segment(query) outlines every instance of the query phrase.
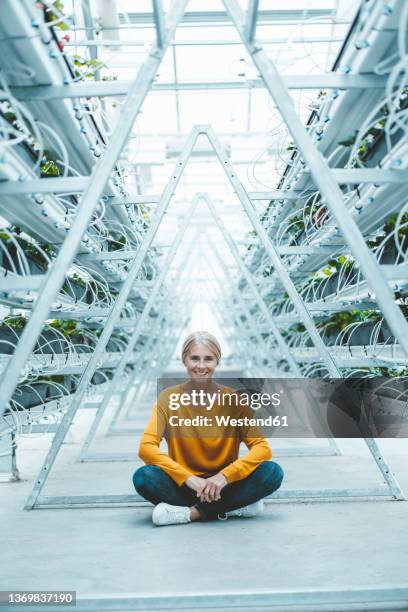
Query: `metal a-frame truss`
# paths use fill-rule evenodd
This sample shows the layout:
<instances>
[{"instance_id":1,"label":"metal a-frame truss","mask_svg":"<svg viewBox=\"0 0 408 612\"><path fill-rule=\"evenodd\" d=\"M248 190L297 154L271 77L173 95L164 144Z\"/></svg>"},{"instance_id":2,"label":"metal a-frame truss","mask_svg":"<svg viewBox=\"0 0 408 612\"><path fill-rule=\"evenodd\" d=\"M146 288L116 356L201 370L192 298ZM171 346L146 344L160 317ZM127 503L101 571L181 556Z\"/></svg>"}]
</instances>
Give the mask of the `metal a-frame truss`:
<instances>
[{"instance_id":1,"label":"metal a-frame truss","mask_svg":"<svg viewBox=\"0 0 408 612\"><path fill-rule=\"evenodd\" d=\"M279 110L315 182L369 285L391 329L404 352L408 355L408 324L394 300L383 270L371 254L357 225L345 206L339 184L343 182L351 183L406 180L398 171L370 170L332 171L315 146L297 114L287 88L273 63L254 39L257 14L257 2L252 2L246 15L236 0L222 0L265 85ZM58 254L43 283L29 321L14 354L5 371L0 388L0 417L5 410L18 382L20 373L31 353L50 309L50 305L58 292L99 201L110 174L121 152L167 48L184 13L188 0L179 0L169 13L165 23L162 11L156 9L157 41L130 88L117 126L104 155L96 165L85 187L75 220ZM79 406L138 274L199 134L207 136L262 245L293 304L330 376L339 377L341 373L332 354L325 345L306 306L297 291L273 242L260 222L249 196L240 182L228 158L212 129L207 126L198 126L193 129L170 180L161 196L157 209L109 315L97 345L84 371L70 408L65 414L27 504L27 508L50 506L75 505L75 500L65 498L50 500L39 495L65 436L71 424L74 413L73 404ZM391 495L394 499L403 499L402 492L383 459L374 440L365 439L387 485L386 489L340 490L328 491L317 497L363 497ZM92 506L110 503L126 503L135 501L137 496L106 496L96 500L92 497L81 502ZM279 346L288 354L277 328L271 325L271 329ZM275 494L276 498L300 498L299 492ZM296 368L289 351L288 363ZM23 189L30 189L30 181L26 181ZM48 180L45 189L52 185Z\"/></svg>"},{"instance_id":2,"label":"metal a-frame truss","mask_svg":"<svg viewBox=\"0 0 408 612\"><path fill-rule=\"evenodd\" d=\"M334 372L339 378L341 374L315 326L314 322L296 289L287 271L273 242L261 225L246 191L236 175L223 149L211 127L207 126L196 126L190 135L176 165L181 171L173 173L164 191L148 232L140 248L145 254L152 242L170 202L174 189L174 180L179 180L199 136L206 136L227 176L229 181L260 240L279 274L282 283L288 293L294 295L293 302L299 316L307 328L329 372ZM39 495L46 481L76 412L81 403L84 391L80 384L69 409L63 419L26 505L26 509L46 507L67 507L88 506L93 507L117 504L131 505L142 500L138 495L58 496L50 497ZM228 246L233 246L210 198L205 194L198 194L193 200L168 254L166 263L156 280L141 317L136 326L109 388L97 411L96 416L82 452L83 458L110 400L114 389L132 352L158 294L179 246L188 227L199 200L205 200L216 222L226 239ZM394 499L403 499L403 494L397 482L383 458L374 439L365 438L366 443L386 483L386 487L373 487L365 489L347 489L285 490L274 495L274 499L288 499L299 500L310 499L363 498L390 496ZM293 370L294 375L301 375L300 370L291 357L288 347L268 313L268 321L271 325L271 330ZM132 287L129 283L125 283L118 299L123 296L126 284L128 293ZM98 342L95 352L100 354L103 349ZM86 376L91 364L90 360L83 376ZM114 318L116 303L110 317ZM133 263L129 277L135 268ZM253 289L258 296L256 285ZM231 252L236 255L235 249Z\"/></svg>"}]
</instances>

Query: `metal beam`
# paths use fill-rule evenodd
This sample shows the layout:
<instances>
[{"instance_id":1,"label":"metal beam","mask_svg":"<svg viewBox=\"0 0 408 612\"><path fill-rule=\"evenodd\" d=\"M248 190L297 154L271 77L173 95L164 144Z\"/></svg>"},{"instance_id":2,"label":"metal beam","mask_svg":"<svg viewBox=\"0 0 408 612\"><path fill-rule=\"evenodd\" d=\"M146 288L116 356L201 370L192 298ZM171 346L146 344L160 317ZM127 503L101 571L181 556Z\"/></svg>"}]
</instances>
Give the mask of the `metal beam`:
<instances>
[{"instance_id":1,"label":"metal beam","mask_svg":"<svg viewBox=\"0 0 408 612\"><path fill-rule=\"evenodd\" d=\"M235 171L230 161L226 155L218 139L210 126L198 126L201 133L206 134L217 155L226 175L253 227L280 278L281 283L283 284L309 334L311 339L319 352L322 360L325 364L330 375L336 378L340 376L340 372L316 328L314 321L306 307L295 286L278 252L277 248L269 236L259 219L245 189L239 180Z\"/></svg>"},{"instance_id":2,"label":"metal beam","mask_svg":"<svg viewBox=\"0 0 408 612\"><path fill-rule=\"evenodd\" d=\"M0 278L0 292L23 291L39 290L44 282L45 275L36 275L18 276L8 275Z\"/></svg>"},{"instance_id":3,"label":"metal beam","mask_svg":"<svg viewBox=\"0 0 408 612\"><path fill-rule=\"evenodd\" d=\"M152 0L153 8L153 13L156 32L156 42L158 47L162 49L163 45L165 34L165 29L163 9L161 0Z\"/></svg>"},{"instance_id":4,"label":"metal beam","mask_svg":"<svg viewBox=\"0 0 408 612\"><path fill-rule=\"evenodd\" d=\"M65 42L64 48L71 47L97 47L101 46L106 47L144 47L146 42L134 40L132 41L129 40L123 41L103 39L97 40L88 39L84 38L75 40L70 42ZM202 40L181 40L171 43L172 48L187 46L240 46L242 43L236 40L220 39ZM338 36L305 36L304 38L298 37L291 37L291 42L301 44L326 42L330 43L337 42L344 42L344 37ZM258 42L263 45L278 45L287 44L288 39L283 37L268 38L258 39Z\"/></svg>"},{"instance_id":5,"label":"metal beam","mask_svg":"<svg viewBox=\"0 0 408 612\"><path fill-rule=\"evenodd\" d=\"M119 206L135 205L142 204L159 203L160 199L160 195L148 195L136 194L131 196L123 197L107 197L106 203L110 206Z\"/></svg>"},{"instance_id":6,"label":"metal beam","mask_svg":"<svg viewBox=\"0 0 408 612\"><path fill-rule=\"evenodd\" d=\"M20 182L10 181L0 181L0 196L7 195L15 195L44 193L61 193L78 194L84 191L90 184L91 176L78 176L74 177L65 177L37 179L29 179Z\"/></svg>"},{"instance_id":7,"label":"metal beam","mask_svg":"<svg viewBox=\"0 0 408 612\"><path fill-rule=\"evenodd\" d=\"M382 499L391 497L389 491L383 487L371 487L369 488L332 488L316 489L312 488L300 489L287 489L282 491L278 491L265 498L269 503L278 503L281 501L302 502L308 500L332 501L336 499L354 499L358 501L375 497ZM85 507L90 508L116 506L120 505L131 506L137 506L141 505L151 507L150 502L146 502L139 494L103 494L101 495L80 495L48 496L39 496L36 507L41 508L66 508Z\"/></svg>"},{"instance_id":8,"label":"metal beam","mask_svg":"<svg viewBox=\"0 0 408 612\"><path fill-rule=\"evenodd\" d=\"M125 198L115 197L108 197L106 201L109 206L124 205L130 205L143 204L158 203L160 200L160 195L138 194L136 195L131 195ZM302 191L278 190L266 192L248 192L249 197L253 200L262 200L269 201L273 199L292 200L297 200L305 193Z\"/></svg>"},{"instance_id":9,"label":"metal beam","mask_svg":"<svg viewBox=\"0 0 408 612\"><path fill-rule=\"evenodd\" d=\"M87 176L83 177L64 177L41 179L32 179L21 182L7 181L0 182L0 195L14 195L40 193L79 193L85 190L91 178ZM408 183L408 170L391 170L377 168L373 169L331 169L332 180L337 184L403 184ZM248 192L250 199L262 200L283 199L298 199L298 192L279 190L268 192ZM125 198L112 198L113 204L121 204L156 203L158 196L143 196L139 194L133 198L129 196Z\"/></svg>"},{"instance_id":10,"label":"metal beam","mask_svg":"<svg viewBox=\"0 0 408 612\"><path fill-rule=\"evenodd\" d=\"M408 170L400 170L402 171L378 168L370 169L366 168L364 169L332 169L330 172L334 180L339 184L365 184L369 183L381 185L390 183L403 184L408 183Z\"/></svg>"},{"instance_id":11,"label":"metal beam","mask_svg":"<svg viewBox=\"0 0 408 612\"><path fill-rule=\"evenodd\" d=\"M235 295L238 305L234 304L232 299L229 300L228 309L231 318L234 322L241 335L246 338L248 347L245 352L242 351L242 355L249 354L257 365L258 371L262 376L262 356L266 347L265 341L262 337L259 328L253 316L250 312L249 307L242 298L242 295L235 289L230 273L221 256L215 243L213 243L210 237L206 235L206 240L215 256L218 265L223 273L224 278L219 278L216 271L209 261L208 265L213 275L212 281L216 281L220 291L220 296L214 301L214 305L222 300L222 292L224 287L224 283L227 282L230 289L231 296ZM246 318L247 327L241 319L237 305ZM207 287L207 291L211 294L211 292ZM224 322L222 329L226 327Z\"/></svg>"},{"instance_id":12,"label":"metal beam","mask_svg":"<svg viewBox=\"0 0 408 612\"><path fill-rule=\"evenodd\" d=\"M125 96L129 91L131 83L127 81L101 81L85 83L80 82L63 85L39 85L10 87L12 94L21 101L44 101L64 98ZM283 77L283 81L287 88L296 90L345 89L384 89L387 83L386 76L371 74L348 74L329 73L320 75L293 75ZM152 92L171 91L221 90L252 89L264 89L266 84L260 79L249 79L238 81L192 82L182 82L156 83L152 85Z\"/></svg>"},{"instance_id":13,"label":"metal beam","mask_svg":"<svg viewBox=\"0 0 408 612\"><path fill-rule=\"evenodd\" d=\"M245 28L248 39L251 43L254 40L256 31L259 4L259 0L249 0L248 5L246 17L246 24Z\"/></svg>"},{"instance_id":14,"label":"metal beam","mask_svg":"<svg viewBox=\"0 0 408 612\"><path fill-rule=\"evenodd\" d=\"M181 20L180 25L185 24L202 24L231 23L231 17L228 11L217 11L191 11L185 12ZM304 10L300 9L276 9L272 10L259 10L258 23L284 22L286 21L299 23L304 17ZM150 12L135 12L127 11L123 17L123 21L132 26L138 25L142 26L154 23L154 15ZM315 19L321 23L323 19L327 19L330 24L336 17L335 10L331 8L310 9L307 12L308 23Z\"/></svg>"}]
</instances>

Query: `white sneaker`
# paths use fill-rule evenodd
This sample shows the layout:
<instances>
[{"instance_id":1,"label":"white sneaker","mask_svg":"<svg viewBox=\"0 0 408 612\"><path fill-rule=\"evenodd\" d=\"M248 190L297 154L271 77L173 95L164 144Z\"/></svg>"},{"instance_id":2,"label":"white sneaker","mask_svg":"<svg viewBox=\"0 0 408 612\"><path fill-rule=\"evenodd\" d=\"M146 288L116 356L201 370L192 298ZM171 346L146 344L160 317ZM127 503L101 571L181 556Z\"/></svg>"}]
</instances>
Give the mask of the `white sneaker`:
<instances>
[{"instance_id":1,"label":"white sneaker","mask_svg":"<svg viewBox=\"0 0 408 612\"><path fill-rule=\"evenodd\" d=\"M231 511L225 513L226 518L231 517L251 518L256 516L262 513L264 509L264 504L263 500L259 500L259 501L244 507Z\"/></svg>"},{"instance_id":2,"label":"white sneaker","mask_svg":"<svg viewBox=\"0 0 408 612\"><path fill-rule=\"evenodd\" d=\"M154 509L152 515L152 521L155 525L162 526L166 525L187 523L191 522L190 513L190 507L172 505L165 503L159 503Z\"/></svg>"}]
</instances>

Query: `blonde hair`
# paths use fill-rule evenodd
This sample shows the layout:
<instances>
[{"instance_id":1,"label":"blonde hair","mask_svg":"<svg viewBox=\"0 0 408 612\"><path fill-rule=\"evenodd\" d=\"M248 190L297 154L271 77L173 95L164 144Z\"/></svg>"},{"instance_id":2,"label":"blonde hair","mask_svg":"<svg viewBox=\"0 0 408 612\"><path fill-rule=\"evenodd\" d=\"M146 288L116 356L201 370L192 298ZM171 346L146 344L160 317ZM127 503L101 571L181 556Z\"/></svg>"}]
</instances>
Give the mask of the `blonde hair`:
<instances>
[{"instance_id":1,"label":"blonde hair","mask_svg":"<svg viewBox=\"0 0 408 612\"><path fill-rule=\"evenodd\" d=\"M183 364L185 364L185 360L190 349L193 345L197 344L202 345L209 349L215 355L217 359L217 363L219 363L221 356L221 349L220 345L218 341L213 335L208 332L204 331L198 331L190 334L185 340L182 347L182 353L181 355Z\"/></svg>"}]
</instances>

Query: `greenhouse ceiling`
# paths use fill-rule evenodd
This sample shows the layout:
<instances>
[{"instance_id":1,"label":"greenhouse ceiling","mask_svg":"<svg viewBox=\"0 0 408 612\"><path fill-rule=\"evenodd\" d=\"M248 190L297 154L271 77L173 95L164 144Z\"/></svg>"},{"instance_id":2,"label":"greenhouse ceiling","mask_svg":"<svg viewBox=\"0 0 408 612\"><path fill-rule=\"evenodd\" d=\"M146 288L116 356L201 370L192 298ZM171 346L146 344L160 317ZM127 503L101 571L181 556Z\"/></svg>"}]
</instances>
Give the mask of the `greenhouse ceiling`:
<instances>
[{"instance_id":1,"label":"greenhouse ceiling","mask_svg":"<svg viewBox=\"0 0 408 612\"><path fill-rule=\"evenodd\" d=\"M149 94L133 130L133 135L123 156L129 187L139 193L154 193L164 186L174 161L194 124L211 124L221 137L245 185L252 191L275 186L284 167L291 139L267 92L261 85L256 71L223 7L221 0L192 0L161 65L155 81L156 89ZM320 75L330 71L359 5L357 0L306 2L293 0L278 2L262 0L259 6L257 36L283 75ZM94 76L103 81L130 81L145 58L149 43L155 40L155 26L151 0L133 2L129 0L105 1L91 0L87 2L64 1L64 12L71 15L66 33L65 50L81 59L88 51L99 68ZM182 181L181 199L191 199L201 182L214 188L213 196L227 201L230 193L223 177L217 171L212 152L205 146L197 150ZM305 89L292 89L291 93L302 118L306 121L312 110L318 91ZM109 123L113 126L123 98L114 96L102 99ZM164 10L168 8L170 2L164 2Z\"/></svg>"}]
</instances>

